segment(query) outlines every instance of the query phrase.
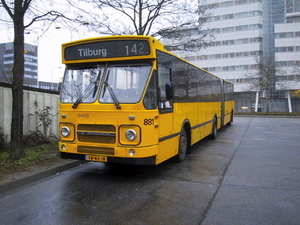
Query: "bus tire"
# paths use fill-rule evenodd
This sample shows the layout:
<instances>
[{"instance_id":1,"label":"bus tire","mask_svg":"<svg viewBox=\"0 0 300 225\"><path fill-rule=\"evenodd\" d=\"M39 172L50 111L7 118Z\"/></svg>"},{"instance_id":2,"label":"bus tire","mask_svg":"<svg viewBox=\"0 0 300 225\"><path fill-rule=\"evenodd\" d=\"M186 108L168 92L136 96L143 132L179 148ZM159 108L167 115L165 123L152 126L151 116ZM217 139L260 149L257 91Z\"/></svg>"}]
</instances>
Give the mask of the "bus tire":
<instances>
[{"instance_id":1,"label":"bus tire","mask_svg":"<svg viewBox=\"0 0 300 225\"><path fill-rule=\"evenodd\" d=\"M227 126L231 126L231 125L233 121L233 111L232 111L230 116L230 120L227 124Z\"/></svg>"},{"instance_id":2,"label":"bus tire","mask_svg":"<svg viewBox=\"0 0 300 225\"><path fill-rule=\"evenodd\" d=\"M217 135L217 130L218 132L217 125L217 119L218 118L214 117L212 126L212 130L211 137L212 139L216 139Z\"/></svg>"},{"instance_id":3,"label":"bus tire","mask_svg":"<svg viewBox=\"0 0 300 225\"><path fill-rule=\"evenodd\" d=\"M175 158L176 160L176 162L182 162L185 158L187 153L188 147L188 141L187 137L186 130L183 128L180 134L180 140L179 142L178 153Z\"/></svg>"}]
</instances>

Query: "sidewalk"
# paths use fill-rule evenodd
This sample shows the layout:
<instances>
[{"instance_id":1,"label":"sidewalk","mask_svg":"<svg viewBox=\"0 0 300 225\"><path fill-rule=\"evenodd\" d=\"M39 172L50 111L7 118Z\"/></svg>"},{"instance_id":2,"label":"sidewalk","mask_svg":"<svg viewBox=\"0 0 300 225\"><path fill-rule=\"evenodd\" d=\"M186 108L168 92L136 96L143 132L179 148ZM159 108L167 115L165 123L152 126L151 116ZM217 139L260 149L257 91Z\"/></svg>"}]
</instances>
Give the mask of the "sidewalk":
<instances>
[{"instance_id":1,"label":"sidewalk","mask_svg":"<svg viewBox=\"0 0 300 225\"><path fill-rule=\"evenodd\" d=\"M82 161L62 159L58 158L59 159L53 160L45 161L35 165L17 169L13 171L3 172L0 176L0 194L7 191L11 190L30 183L66 170L80 165L87 162Z\"/></svg>"}]
</instances>

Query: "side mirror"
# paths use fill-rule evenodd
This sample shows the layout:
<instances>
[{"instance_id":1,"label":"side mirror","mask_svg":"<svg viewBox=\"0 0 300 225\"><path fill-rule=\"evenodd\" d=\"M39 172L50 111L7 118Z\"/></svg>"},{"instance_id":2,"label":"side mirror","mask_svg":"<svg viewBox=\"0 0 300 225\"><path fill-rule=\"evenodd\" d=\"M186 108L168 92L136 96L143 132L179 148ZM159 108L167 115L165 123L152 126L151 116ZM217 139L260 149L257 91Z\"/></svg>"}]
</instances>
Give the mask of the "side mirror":
<instances>
[{"instance_id":1,"label":"side mirror","mask_svg":"<svg viewBox=\"0 0 300 225\"><path fill-rule=\"evenodd\" d=\"M173 90L174 92L173 83L171 82L167 82L165 86L166 96L167 99L170 100L173 98Z\"/></svg>"}]
</instances>

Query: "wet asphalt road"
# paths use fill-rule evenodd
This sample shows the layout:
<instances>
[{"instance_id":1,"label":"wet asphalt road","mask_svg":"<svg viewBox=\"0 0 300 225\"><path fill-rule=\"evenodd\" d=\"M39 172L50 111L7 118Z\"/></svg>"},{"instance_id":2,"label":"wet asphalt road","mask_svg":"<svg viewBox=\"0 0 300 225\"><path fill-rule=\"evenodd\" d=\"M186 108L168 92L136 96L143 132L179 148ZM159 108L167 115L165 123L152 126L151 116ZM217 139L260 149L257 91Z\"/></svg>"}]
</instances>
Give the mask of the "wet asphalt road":
<instances>
[{"instance_id":1,"label":"wet asphalt road","mask_svg":"<svg viewBox=\"0 0 300 225\"><path fill-rule=\"evenodd\" d=\"M192 147L192 154L188 155L185 161L179 164L169 161L157 166L150 167L140 166L111 166L100 163L88 163L72 169L2 194L0 198L0 224L39 224L67 224L163 224L185 224L189 225L198 224L204 225L227 224L239 225L244 224L300 224L300 118L272 118L250 117L236 117L232 126L221 128L216 140L206 139L201 141Z\"/></svg>"}]
</instances>

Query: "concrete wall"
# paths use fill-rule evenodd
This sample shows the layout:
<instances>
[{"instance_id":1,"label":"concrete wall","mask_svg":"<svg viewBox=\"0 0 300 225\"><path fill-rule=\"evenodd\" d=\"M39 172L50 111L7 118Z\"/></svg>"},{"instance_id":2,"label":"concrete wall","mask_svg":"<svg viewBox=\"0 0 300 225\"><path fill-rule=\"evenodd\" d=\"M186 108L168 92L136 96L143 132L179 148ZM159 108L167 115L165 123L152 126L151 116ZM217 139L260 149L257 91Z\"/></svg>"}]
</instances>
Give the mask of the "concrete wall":
<instances>
[{"instance_id":1,"label":"concrete wall","mask_svg":"<svg viewBox=\"0 0 300 225\"><path fill-rule=\"evenodd\" d=\"M35 90L24 90L24 94L23 96L24 100L24 104L23 108L24 112L24 135L26 135L33 131L39 130L43 133L43 127L39 125L40 121L34 116L34 112L38 111L39 109L43 109L47 106L53 107L51 113L53 116L54 114L52 126L48 129L48 135L53 134L58 138L58 132L59 127L58 120L58 106L59 96L57 92L50 93L42 92ZM12 95L10 87L6 87L0 86L0 128L3 128L4 135L7 135L7 141L10 141L11 122L12 116Z\"/></svg>"}]
</instances>

